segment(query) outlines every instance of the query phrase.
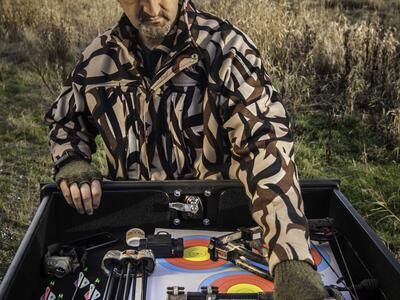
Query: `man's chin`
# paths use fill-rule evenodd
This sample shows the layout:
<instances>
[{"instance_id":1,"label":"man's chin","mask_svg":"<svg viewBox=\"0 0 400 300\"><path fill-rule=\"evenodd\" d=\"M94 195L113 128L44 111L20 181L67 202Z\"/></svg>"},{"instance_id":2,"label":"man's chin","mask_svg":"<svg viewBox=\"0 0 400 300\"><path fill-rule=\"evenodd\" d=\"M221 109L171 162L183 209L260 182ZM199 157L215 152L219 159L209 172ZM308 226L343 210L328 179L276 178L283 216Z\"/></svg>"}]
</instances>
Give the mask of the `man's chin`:
<instances>
[{"instance_id":1,"label":"man's chin","mask_svg":"<svg viewBox=\"0 0 400 300\"><path fill-rule=\"evenodd\" d=\"M158 24L147 24L145 25L143 24L139 31L143 37L150 41L156 41L163 40L165 36L169 33L171 27L166 24L160 24L156 23Z\"/></svg>"}]
</instances>

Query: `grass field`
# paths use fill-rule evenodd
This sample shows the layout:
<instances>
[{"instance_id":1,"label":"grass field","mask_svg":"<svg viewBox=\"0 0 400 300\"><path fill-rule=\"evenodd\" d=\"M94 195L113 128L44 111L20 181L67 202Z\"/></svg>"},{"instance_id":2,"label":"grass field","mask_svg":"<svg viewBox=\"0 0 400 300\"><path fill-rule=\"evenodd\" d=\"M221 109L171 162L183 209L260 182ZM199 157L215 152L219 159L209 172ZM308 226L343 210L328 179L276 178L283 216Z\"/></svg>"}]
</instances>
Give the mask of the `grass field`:
<instances>
[{"instance_id":1,"label":"grass field","mask_svg":"<svg viewBox=\"0 0 400 300\"><path fill-rule=\"evenodd\" d=\"M285 1L197 0L199 5L232 22L248 33L258 46L263 56L266 67L284 98L291 115L297 138L297 160L301 178L339 178L342 182L341 189L400 260L400 25L397 16L400 12L400 1L366 0ZM4 274L35 212L38 203L39 182L50 182L51 163L47 148L46 127L42 116L59 91L61 83L78 58L80 53L93 37L113 24L120 14L117 3L104 0L92 2L88 0L65 1L57 0L0 0L0 147L0 281ZM105 173L106 169L102 158L104 154L101 150L94 160Z\"/></svg>"}]
</instances>

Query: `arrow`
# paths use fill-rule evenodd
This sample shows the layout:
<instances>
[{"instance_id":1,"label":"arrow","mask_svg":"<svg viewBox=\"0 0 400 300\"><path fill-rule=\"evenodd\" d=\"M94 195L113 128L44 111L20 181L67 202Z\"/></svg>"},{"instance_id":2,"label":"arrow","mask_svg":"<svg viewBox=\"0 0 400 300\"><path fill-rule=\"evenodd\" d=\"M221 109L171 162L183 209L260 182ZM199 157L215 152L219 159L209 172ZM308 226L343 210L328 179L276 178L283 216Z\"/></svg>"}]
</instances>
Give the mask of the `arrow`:
<instances>
[{"instance_id":1,"label":"arrow","mask_svg":"<svg viewBox=\"0 0 400 300\"><path fill-rule=\"evenodd\" d=\"M95 300L101 297L101 293L96 289L95 288L95 287L92 283L91 288L92 286L92 292L90 298L90 300Z\"/></svg>"},{"instance_id":2,"label":"arrow","mask_svg":"<svg viewBox=\"0 0 400 300\"><path fill-rule=\"evenodd\" d=\"M53 292L51 292L48 298L48 300L56 300L57 297L56 296Z\"/></svg>"},{"instance_id":3,"label":"arrow","mask_svg":"<svg viewBox=\"0 0 400 300\"><path fill-rule=\"evenodd\" d=\"M45 293L41 296L40 300L48 300L49 296L51 292L51 291L50 287L46 287Z\"/></svg>"},{"instance_id":4,"label":"arrow","mask_svg":"<svg viewBox=\"0 0 400 300\"><path fill-rule=\"evenodd\" d=\"M90 284L89 280L86 278L83 272L80 272L79 275L78 279L74 284L76 287L73 295L71 299L72 300L74 300L77 293L79 289L83 288Z\"/></svg>"},{"instance_id":5,"label":"arrow","mask_svg":"<svg viewBox=\"0 0 400 300\"><path fill-rule=\"evenodd\" d=\"M85 300L94 300L100 298L101 294L97 289L96 290L95 284L90 284L89 289L89 290L85 295Z\"/></svg>"}]
</instances>

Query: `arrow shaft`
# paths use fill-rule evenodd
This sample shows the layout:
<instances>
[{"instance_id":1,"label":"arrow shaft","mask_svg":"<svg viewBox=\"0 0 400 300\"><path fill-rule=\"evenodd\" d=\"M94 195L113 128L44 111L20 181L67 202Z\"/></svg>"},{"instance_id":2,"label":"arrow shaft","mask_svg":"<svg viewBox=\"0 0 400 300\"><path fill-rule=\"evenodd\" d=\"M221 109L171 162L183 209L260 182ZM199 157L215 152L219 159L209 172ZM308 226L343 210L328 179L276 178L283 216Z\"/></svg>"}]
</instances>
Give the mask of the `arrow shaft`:
<instances>
[{"instance_id":1,"label":"arrow shaft","mask_svg":"<svg viewBox=\"0 0 400 300\"><path fill-rule=\"evenodd\" d=\"M124 290L123 296L123 300L128 300L130 283L131 264L132 263L128 263L127 266L126 276Z\"/></svg>"},{"instance_id":2,"label":"arrow shaft","mask_svg":"<svg viewBox=\"0 0 400 300\"><path fill-rule=\"evenodd\" d=\"M114 278L114 272L115 268L116 267L112 266L110 273L108 277L105 289L102 300L107 300L109 296L107 295L111 295L112 285Z\"/></svg>"}]
</instances>

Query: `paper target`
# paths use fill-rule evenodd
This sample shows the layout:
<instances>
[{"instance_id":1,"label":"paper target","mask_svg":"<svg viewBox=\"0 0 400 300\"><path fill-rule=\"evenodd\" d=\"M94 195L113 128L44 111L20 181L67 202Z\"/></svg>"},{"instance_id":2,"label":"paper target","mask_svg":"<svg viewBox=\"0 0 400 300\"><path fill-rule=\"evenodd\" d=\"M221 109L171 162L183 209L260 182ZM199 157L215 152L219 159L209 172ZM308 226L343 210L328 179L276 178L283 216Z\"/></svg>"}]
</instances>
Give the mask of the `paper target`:
<instances>
[{"instance_id":1,"label":"paper target","mask_svg":"<svg viewBox=\"0 0 400 300\"><path fill-rule=\"evenodd\" d=\"M202 286L217 286L220 293L251 293L268 292L272 292L274 286L272 282L258 276L249 273L245 271L230 271L216 274L209 277L200 283L198 288L200 291Z\"/></svg>"},{"instance_id":2,"label":"paper target","mask_svg":"<svg viewBox=\"0 0 400 300\"><path fill-rule=\"evenodd\" d=\"M311 254L317 267L317 271L320 272L321 272L327 268L328 268L328 263L330 263L331 259L329 255L325 249L324 248L313 244L311 248Z\"/></svg>"},{"instance_id":3,"label":"paper target","mask_svg":"<svg viewBox=\"0 0 400 300\"><path fill-rule=\"evenodd\" d=\"M183 237L184 241L184 254L183 258L173 258L163 259L157 260L161 265L173 271L202 273L201 272L207 273L211 271L218 271L232 266L232 264L223 260L212 261L208 252L208 247L210 240L210 236L195 235Z\"/></svg>"}]
</instances>

